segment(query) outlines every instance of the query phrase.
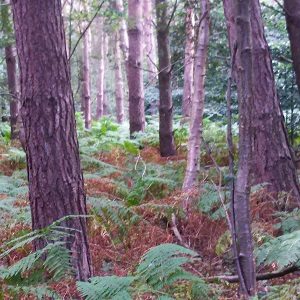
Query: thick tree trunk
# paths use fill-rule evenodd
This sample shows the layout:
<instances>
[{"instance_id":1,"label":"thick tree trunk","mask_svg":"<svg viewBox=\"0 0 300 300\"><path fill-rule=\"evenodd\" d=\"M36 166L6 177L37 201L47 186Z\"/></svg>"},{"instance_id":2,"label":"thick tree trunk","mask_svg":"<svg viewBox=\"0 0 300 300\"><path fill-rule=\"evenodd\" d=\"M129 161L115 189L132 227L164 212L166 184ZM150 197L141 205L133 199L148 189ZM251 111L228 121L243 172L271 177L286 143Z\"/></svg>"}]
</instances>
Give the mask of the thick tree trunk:
<instances>
[{"instance_id":1,"label":"thick tree trunk","mask_svg":"<svg viewBox=\"0 0 300 300\"><path fill-rule=\"evenodd\" d=\"M25 130L27 167L29 183L29 195L32 218L32 226L34 230L43 228L63 217L71 215L87 215L86 207L82 172L81 172L77 139L75 125L75 116L74 105L71 88L69 68L66 51L64 31L60 0L45 1L35 0L27 1L13 0L12 4L16 37L16 42L20 66L21 90L21 113ZM72 252L72 263L75 268L78 279L85 280L91 275L90 258L87 237L86 219L81 217L73 217L61 223L63 226L73 229L67 240L67 246ZM37 248L41 247L44 243L40 241L35 244Z\"/></svg>"},{"instance_id":2,"label":"thick tree trunk","mask_svg":"<svg viewBox=\"0 0 300 300\"><path fill-rule=\"evenodd\" d=\"M300 29L299 31L300 25L300 2L295 0L284 0L284 5L287 28L287 29L289 36L290 41L292 58L293 62L293 66L296 76L296 80L299 92L300 94Z\"/></svg>"},{"instance_id":3,"label":"thick tree trunk","mask_svg":"<svg viewBox=\"0 0 300 300\"><path fill-rule=\"evenodd\" d=\"M253 89L254 101L252 127L251 134L253 135L252 140L253 159L252 160L252 175L251 184L269 183L268 188L270 192L279 192L284 191L289 193L294 197L287 205L293 207L298 206L300 202L300 190L292 151L289 145L285 127L284 120L276 90L271 58L266 40L264 34L260 5L258 0L254 0L251 5L251 30L253 45L253 53L254 91ZM229 38L229 42L232 52L236 39L236 32L234 22L233 0L223 0L224 4L224 9L227 23ZM240 84L237 79L237 69L236 67L233 76L236 78L238 89L241 89ZM239 57L236 57L237 65L239 64Z\"/></svg>"},{"instance_id":4,"label":"thick tree trunk","mask_svg":"<svg viewBox=\"0 0 300 300\"><path fill-rule=\"evenodd\" d=\"M121 124L124 120L124 87L122 71L121 56L121 52L119 44L119 35L120 34L116 33L115 38L115 64L114 68L115 78L115 89L116 109L116 116L117 122Z\"/></svg>"},{"instance_id":5,"label":"thick tree trunk","mask_svg":"<svg viewBox=\"0 0 300 300\"><path fill-rule=\"evenodd\" d=\"M103 116L104 96L104 71L105 65L104 44L104 37L103 20L101 17L98 23L99 33L98 31L99 37L99 57L100 55L99 64L98 85L97 100L96 115L96 119L98 120Z\"/></svg>"},{"instance_id":6,"label":"thick tree trunk","mask_svg":"<svg viewBox=\"0 0 300 300\"><path fill-rule=\"evenodd\" d=\"M237 54L239 58L239 63L237 67L237 83L238 87L239 115L239 159L237 175L234 194L234 213L233 218L237 249L237 258L241 272L242 278L240 278L241 288L242 293L247 297L256 295L256 280L251 228L249 201L250 189L251 182L250 178L251 174L251 165L252 153L251 148L253 144L253 129L254 95L254 87L255 89L253 74L253 51L250 20L251 0L235 0L236 18L237 48Z\"/></svg>"},{"instance_id":7,"label":"thick tree trunk","mask_svg":"<svg viewBox=\"0 0 300 300\"><path fill-rule=\"evenodd\" d=\"M128 0L128 22L129 26L128 30L129 42L129 52L127 70L128 68L128 75L129 101L129 113L130 135L132 136L134 132L144 131L145 124L144 103L143 75L142 68L142 12L143 0Z\"/></svg>"},{"instance_id":8,"label":"thick tree trunk","mask_svg":"<svg viewBox=\"0 0 300 300\"><path fill-rule=\"evenodd\" d=\"M90 81L90 52L91 32L89 27L88 29L83 36L83 54L82 79L83 79L82 86L82 103L84 103L84 111L85 129L89 129L91 125L91 102ZM83 22L82 30L84 30L87 25L87 22ZM87 8L85 0L83 3L85 12L87 12Z\"/></svg>"},{"instance_id":9,"label":"thick tree trunk","mask_svg":"<svg viewBox=\"0 0 300 300\"><path fill-rule=\"evenodd\" d=\"M190 0L187 1L185 30L186 38L185 46L184 69L184 81L182 109L182 113L184 118L189 118L191 114L192 100L193 95L194 77L194 52L195 42L194 44L195 36L195 32L194 28L195 24L195 19L193 5Z\"/></svg>"},{"instance_id":10,"label":"thick tree trunk","mask_svg":"<svg viewBox=\"0 0 300 300\"><path fill-rule=\"evenodd\" d=\"M143 10L144 22L144 41L145 45L144 49L144 53L146 57L147 65L147 75L148 81L154 84L156 80L157 74L156 76L157 71L156 62L156 48L154 35L153 30L153 7L152 0L144 0Z\"/></svg>"},{"instance_id":11,"label":"thick tree trunk","mask_svg":"<svg viewBox=\"0 0 300 300\"><path fill-rule=\"evenodd\" d=\"M187 166L183 185L183 189L187 190L197 183L198 171L199 171L200 149L202 133L202 125L204 105L205 95L205 85L206 67L208 47L209 37L209 24L210 20L209 7L209 0L201 0L201 10L202 14L200 19L201 23L199 28L197 48L195 58L195 92L192 103L190 129L188 145ZM184 203L184 208L188 209L188 203Z\"/></svg>"},{"instance_id":12,"label":"thick tree trunk","mask_svg":"<svg viewBox=\"0 0 300 300\"><path fill-rule=\"evenodd\" d=\"M158 56L159 64L159 132L160 154L164 157L175 155L176 151L173 132L173 107L171 89L171 58L169 41L168 6L167 1L163 0L156 0L157 31Z\"/></svg>"}]
</instances>

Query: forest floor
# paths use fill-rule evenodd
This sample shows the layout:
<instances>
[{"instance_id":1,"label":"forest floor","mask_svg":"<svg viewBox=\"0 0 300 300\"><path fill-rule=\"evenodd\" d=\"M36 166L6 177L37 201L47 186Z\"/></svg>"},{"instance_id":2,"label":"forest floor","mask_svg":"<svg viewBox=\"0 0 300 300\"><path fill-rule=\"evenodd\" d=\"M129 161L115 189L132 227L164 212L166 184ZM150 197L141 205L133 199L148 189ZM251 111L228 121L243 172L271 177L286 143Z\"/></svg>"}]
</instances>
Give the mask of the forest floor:
<instances>
[{"instance_id":1,"label":"forest floor","mask_svg":"<svg viewBox=\"0 0 300 300\"><path fill-rule=\"evenodd\" d=\"M179 147L177 155L171 158L161 158L157 146L146 145L134 155L118 146L92 155L90 160L86 157L82 163L84 171L86 193L88 198L88 212L92 217L88 219L89 240L94 276L107 276L111 275L124 276L133 273L144 253L152 247L165 243L176 243L183 246L187 246L199 254L200 259L186 266L187 270L203 279L209 278L211 291L208 299L238 299L238 285L210 278L215 276L234 274L234 262L230 249L230 236L223 208L218 194L223 193L227 205L225 186L226 178L219 182L219 175L208 154L203 153L199 188L185 194L180 188L184 174L186 151ZM17 218L0 203L1 222L0 245L4 245L8 241L23 234L28 233L30 229L28 196L25 185L21 182L15 186L15 180L23 181L26 177L24 156L13 147L13 154L8 146L1 148L0 172L3 174L0 183L0 199L7 202L7 197L13 198L13 205ZM266 235L275 236L280 234L275 225L279 222L275 207L265 189L261 188L251 194L251 212L254 241L256 245L260 245ZM64 299L81 299L76 289L75 281L69 278L49 285ZM29 245L13 252L1 262L0 267L13 264L32 251ZM258 289L261 294L265 293L271 285L280 285L298 277L295 275L290 275L258 284ZM181 288L185 285L179 282L173 294L176 299L193 299L189 288ZM130 207L131 215L120 213L116 207L110 207L109 201ZM215 153L221 168L225 168L228 160L224 153ZM187 213L182 211L182 202L188 198L191 204ZM259 272L276 270L276 264L266 267L260 267ZM102 199L101 213L99 213L99 206L95 205L95 199ZM136 299L156 299L153 295L147 294ZM18 299L36 299L32 296L18 295ZM4 293L2 299L17 299Z\"/></svg>"}]
</instances>

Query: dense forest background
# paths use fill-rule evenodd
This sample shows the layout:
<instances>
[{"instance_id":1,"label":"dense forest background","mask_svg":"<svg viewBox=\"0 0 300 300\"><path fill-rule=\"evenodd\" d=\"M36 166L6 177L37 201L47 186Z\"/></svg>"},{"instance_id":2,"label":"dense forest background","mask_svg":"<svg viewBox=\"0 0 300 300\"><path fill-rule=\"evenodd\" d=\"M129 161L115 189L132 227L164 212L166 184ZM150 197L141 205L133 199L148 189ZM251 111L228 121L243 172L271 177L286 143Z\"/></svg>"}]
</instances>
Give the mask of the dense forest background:
<instances>
[{"instance_id":1,"label":"dense forest background","mask_svg":"<svg viewBox=\"0 0 300 300\"><path fill-rule=\"evenodd\" d=\"M10 1L2 0L0 21L0 95L1 111L0 134L0 299L298 299L300 292L300 209L299 167L300 163L300 41L298 32L300 21L300 5L291 0L219 0L128 0L100 1L92 0Z\"/></svg>"}]
</instances>

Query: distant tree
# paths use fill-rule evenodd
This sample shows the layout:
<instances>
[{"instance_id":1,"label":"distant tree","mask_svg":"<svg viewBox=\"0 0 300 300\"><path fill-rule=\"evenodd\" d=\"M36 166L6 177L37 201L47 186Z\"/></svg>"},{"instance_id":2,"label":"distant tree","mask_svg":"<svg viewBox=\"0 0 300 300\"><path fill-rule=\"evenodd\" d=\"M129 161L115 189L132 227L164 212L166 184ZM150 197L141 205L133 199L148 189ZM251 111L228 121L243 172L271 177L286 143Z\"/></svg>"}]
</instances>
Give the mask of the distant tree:
<instances>
[{"instance_id":1,"label":"distant tree","mask_svg":"<svg viewBox=\"0 0 300 300\"><path fill-rule=\"evenodd\" d=\"M72 263L76 271L77 279L86 280L91 274L89 247L88 245L86 219L81 216L87 214L82 172L81 171L77 138L76 134L74 105L70 81L70 74L65 42L65 37L60 0L44 1L36 0L24 1L12 0L12 5L17 49L20 66L21 90L21 113L25 131L27 167L29 183L29 196L32 219L32 226L34 230L41 229L61 218L70 215L74 216L62 222L62 226L72 229L71 235L66 238L67 246L72 252ZM38 239L35 243L35 248L42 248L46 242Z\"/></svg>"},{"instance_id":2,"label":"distant tree","mask_svg":"<svg viewBox=\"0 0 300 300\"><path fill-rule=\"evenodd\" d=\"M85 32L83 36L83 39L82 52L83 50L82 59L83 64L82 69L82 103L84 103L84 112L85 128L90 128L91 124L91 102L90 79L90 52L91 32L89 27ZM86 1L84 1L83 4L85 14L87 14L88 10ZM87 22L83 22L82 30L84 30L87 25Z\"/></svg>"},{"instance_id":3,"label":"distant tree","mask_svg":"<svg viewBox=\"0 0 300 300\"><path fill-rule=\"evenodd\" d=\"M1 7L2 29L6 40L5 52L5 56L7 75L7 79L9 95L10 107L10 117L11 135L11 139L15 139L18 138L18 118L19 104L18 97L19 95L18 91L17 72L17 64L16 51L13 41L12 43L13 37L13 30L11 24L9 13L9 3L3 0L1 2Z\"/></svg>"},{"instance_id":4,"label":"distant tree","mask_svg":"<svg viewBox=\"0 0 300 300\"><path fill-rule=\"evenodd\" d=\"M189 189L197 183L198 172L199 170L200 150L202 134L202 126L205 95L205 85L207 57L209 37L209 29L210 15L209 0L201 0L201 16L200 18L201 22L199 28L198 39L195 56L195 68L193 72L195 76L194 85L195 92L193 96L190 111L191 113L190 128L188 146L187 164L183 186L183 189ZM184 207L188 208L188 203L184 203Z\"/></svg>"},{"instance_id":5,"label":"distant tree","mask_svg":"<svg viewBox=\"0 0 300 300\"><path fill-rule=\"evenodd\" d=\"M184 83L182 105L182 113L184 117L188 118L191 114L192 100L193 95L194 77L194 63L195 41L195 20L193 4L191 0L186 0L186 9L185 30L186 38L185 43L184 66Z\"/></svg>"},{"instance_id":6,"label":"distant tree","mask_svg":"<svg viewBox=\"0 0 300 300\"><path fill-rule=\"evenodd\" d=\"M115 32L115 51L114 49L115 60L114 70L115 76L115 89L116 109L116 118L118 123L123 123L124 119L124 86L122 70L121 57L121 50L119 44L119 32Z\"/></svg>"},{"instance_id":7,"label":"distant tree","mask_svg":"<svg viewBox=\"0 0 300 300\"><path fill-rule=\"evenodd\" d=\"M296 80L299 92L300 94L300 29L299 31L300 25L300 3L299 1L291 0L284 0L284 10L286 19L287 29L289 36L290 41L292 58L293 62L293 66L296 76Z\"/></svg>"},{"instance_id":8,"label":"distant tree","mask_svg":"<svg viewBox=\"0 0 300 300\"><path fill-rule=\"evenodd\" d=\"M300 202L300 189L294 160L294 156L288 141L284 120L276 90L271 58L268 45L265 38L260 5L258 0L253 0L250 5L251 15L251 32L253 47L253 78L254 82L253 93L254 101L251 108L253 111L250 130L252 155L251 164L251 184L269 183L268 188L270 192L279 192L284 191L291 194L293 200L288 203L290 207L298 206ZM232 52L237 38L235 23L234 6L234 0L223 0L224 4L224 9L227 22L229 41ZM237 56L235 67L234 75L238 90L242 90L243 81L239 80L238 70L239 66L239 56ZM250 103L248 107L250 110Z\"/></svg>"},{"instance_id":9,"label":"distant tree","mask_svg":"<svg viewBox=\"0 0 300 300\"><path fill-rule=\"evenodd\" d=\"M104 18L100 17L97 23L98 27L99 40L98 45L99 58L98 81L97 101L96 112L96 119L100 119L103 116L104 112L103 113L104 107L104 83L105 63L105 54L104 49L105 39L104 26L103 19Z\"/></svg>"},{"instance_id":10,"label":"distant tree","mask_svg":"<svg viewBox=\"0 0 300 300\"><path fill-rule=\"evenodd\" d=\"M128 26L129 48L128 62L127 65L128 71L127 75L129 94L129 115L130 135L132 136L135 132L144 131L145 124L144 101L143 73L142 68L143 43L142 42L142 18L143 0L128 0Z\"/></svg>"},{"instance_id":11,"label":"distant tree","mask_svg":"<svg viewBox=\"0 0 300 300\"><path fill-rule=\"evenodd\" d=\"M156 54L156 46L154 33L153 16L153 0L144 0L143 5L143 15L144 27L143 25L144 33L144 54L146 59L147 65L147 77L150 83L153 85L155 84L155 78L157 77Z\"/></svg>"}]
</instances>

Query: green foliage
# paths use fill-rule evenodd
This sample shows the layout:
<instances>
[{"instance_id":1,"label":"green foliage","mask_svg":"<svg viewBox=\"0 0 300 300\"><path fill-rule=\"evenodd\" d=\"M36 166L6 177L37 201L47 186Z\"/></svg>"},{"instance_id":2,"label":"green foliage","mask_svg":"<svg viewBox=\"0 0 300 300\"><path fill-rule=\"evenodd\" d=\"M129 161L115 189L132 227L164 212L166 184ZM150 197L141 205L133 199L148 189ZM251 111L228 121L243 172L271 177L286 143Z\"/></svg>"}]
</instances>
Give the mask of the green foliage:
<instances>
[{"instance_id":1,"label":"green foliage","mask_svg":"<svg viewBox=\"0 0 300 300\"><path fill-rule=\"evenodd\" d=\"M11 139L11 131L10 124L6 122L1 122L0 125L0 140L6 145L8 145L10 143Z\"/></svg>"},{"instance_id":2,"label":"green foliage","mask_svg":"<svg viewBox=\"0 0 300 300\"><path fill-rule=\"evenodd\" d=\"M225 217L225 212L221 202L220 201L219 194L215 186L209 183L205 183L202 188L202 193L201 191L200 199L198 205L199 209L204 213L209 215L211 219L216 220L220 219ZM223 197L227 195L226 191L220 191L223 195ZM227 204L225 205L228 210L229 207L229 203L225 203Z\"/></svg>"},{"instance_id":3,"label":"green foliage","mask_svg":"<svg viewBox=\"0 0 300 300\"><path fill-rule=\"evenodd\" d=\"M276 263L280 269L281 268L292 265L299 264L300 255L299 257L300 249L300 230L298 230L293 232L285 234L281 236L271 239L265 243L256 250L256 257L258 265L262 264L267 265L274 263Z\"/></svg>"},{"instance_id":4,"label":"green foliage","mask_svg":"<svg viewBox=\"0 0 300 300\"><path fill-rule=\"evenodd\" d=\"M97 277L91 278L90 282L78 282L77 287L84 298L88 300L105 299L134 299L136 295L142 295L146 293L150 293L158 296L157 299L174 299L170 287L175 283L184 281L194 283L193 292L196 293L196 287L202 289L202 295L207 295L209 291L208 287L202 279L184 270L183 265L191 262L197 259L197 253L191 250L175 244L162 244L152 248L143 255L134 275L123 277L110 276L102 277ZM210 299L204 297L201 299Z\"/></svg>"},{"instance_id":5,"label":"green foliage","mask_svg":"<svg viewBox=\"0 0 300 300\"><path fill-rule=\"evenodd\" d=\"M295 209L291 212L280 212L276 213L276 217L277 216L280 218L281 222L276 225L276 228L281 229L283 233L292 233L293 231L300 230L300 211L299 209Z\"/></svg>"},{"instance_id":6,"label":"green foliage","mask_svg":"<svg viewBox=\"0 0 300 300\"><path fill-rule=\"evenodd\" d=\"M104 277L95 277L91 278L90 282L77 282L77 287L83 297L87 300L96 300L100 299L107 300L129 300L134 299L130 295L130 286L135 278L131 276L124 277L110 276Z\"/></svg>"}]
</instances>

